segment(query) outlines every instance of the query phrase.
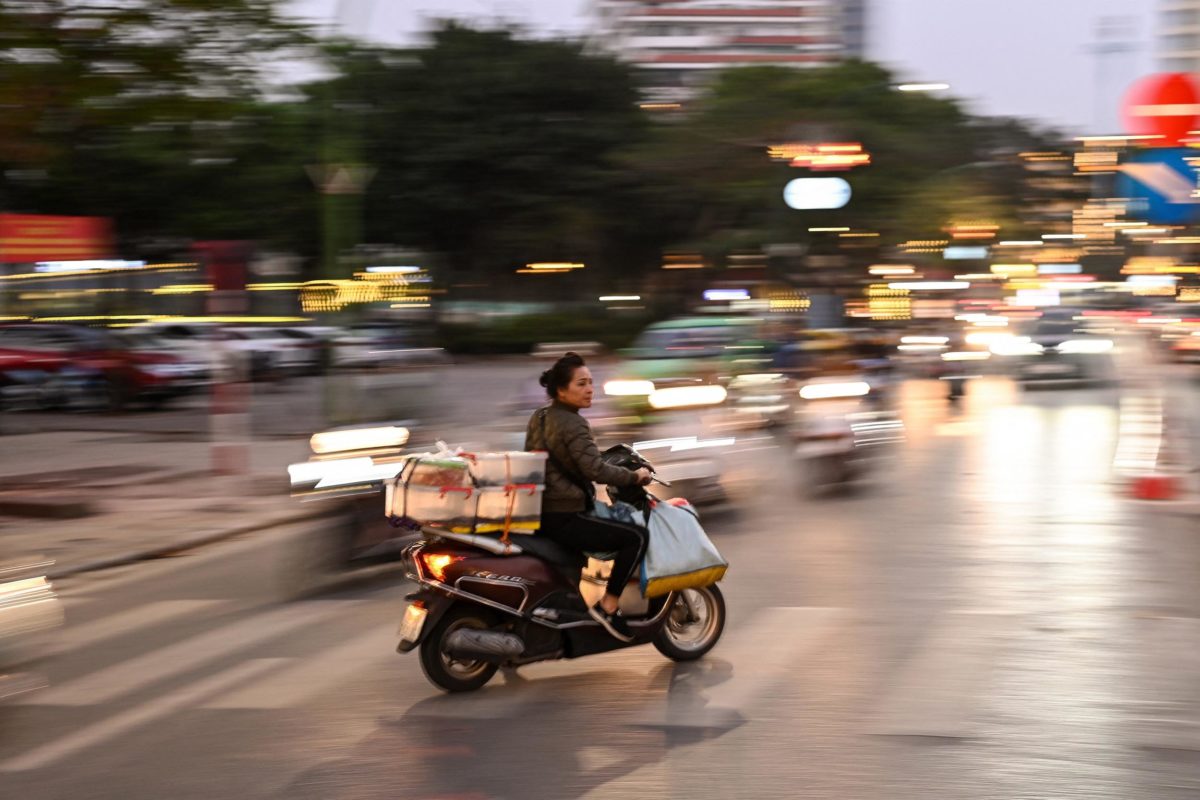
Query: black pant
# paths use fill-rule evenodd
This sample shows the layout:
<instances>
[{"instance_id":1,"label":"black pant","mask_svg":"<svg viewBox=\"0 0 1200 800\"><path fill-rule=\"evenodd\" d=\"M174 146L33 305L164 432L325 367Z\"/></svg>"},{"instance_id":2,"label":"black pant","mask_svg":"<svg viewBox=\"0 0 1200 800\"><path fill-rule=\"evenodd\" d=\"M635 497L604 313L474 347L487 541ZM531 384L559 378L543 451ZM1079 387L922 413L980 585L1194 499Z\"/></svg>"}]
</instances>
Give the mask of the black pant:
<instances>
[{"instance_id":1,"label":"black pant","mask_svg":"<svg viewBox=\"0 0 1200 800\"><path fill-rule=\"evenodd\" d=\"M566 548L578 552L617 552L606 590L610 594L620 596L628 582L633 576L644 557L647 543L647 531L641 527L620 522L602 519L583 513L543 512L541 520L540 535L552 540Z\"/></svg>"}]
</instances>

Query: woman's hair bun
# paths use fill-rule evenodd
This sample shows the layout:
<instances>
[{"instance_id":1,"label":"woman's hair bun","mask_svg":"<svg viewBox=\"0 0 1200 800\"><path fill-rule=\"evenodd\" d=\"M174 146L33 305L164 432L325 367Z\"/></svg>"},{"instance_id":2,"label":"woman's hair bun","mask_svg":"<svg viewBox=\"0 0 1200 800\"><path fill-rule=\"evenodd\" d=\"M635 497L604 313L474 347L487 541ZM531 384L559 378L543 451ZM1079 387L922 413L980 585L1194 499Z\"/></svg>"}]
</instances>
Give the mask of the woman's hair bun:
<instances>
[{"instance_id":1,"label":"woman's hair bun","mask_svg":"<svg viewBox=\"0 0 1200 800\"><path fill-rule=\"evenodd\" d=\"M567 352L549 369L543 372L539 379L539 384L545 388L548 396L553 400L557 395L557 391L569 384L574 373L575 369L586 365L584 359L578 354L574 352Z\"/></svg>"}]
</instances>

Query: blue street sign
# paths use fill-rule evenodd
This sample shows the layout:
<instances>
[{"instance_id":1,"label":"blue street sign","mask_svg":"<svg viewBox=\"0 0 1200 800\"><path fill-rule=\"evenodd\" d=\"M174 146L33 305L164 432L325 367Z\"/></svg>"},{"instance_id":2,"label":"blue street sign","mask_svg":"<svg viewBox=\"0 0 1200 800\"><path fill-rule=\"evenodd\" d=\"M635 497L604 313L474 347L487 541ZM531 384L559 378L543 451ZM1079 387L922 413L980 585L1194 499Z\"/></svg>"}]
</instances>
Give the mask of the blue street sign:
<instances>
[{"instance_id":1,"label":"blue street sign","mask_svg":"<svg viewBox=\"0 0 1200 800\"><path fill-rule=\"evenodd\" d=\"M1200 185L1200 171L1193 162L1200 158L1200 152L1184 148L1154 149L1135 153L1121 165L1116 187L1117 195L1131 200L1127 213L1130 217L1158 224L1184 224L1200 218L1200 197L1197 190Z\"/></svg>"}]
</instances>

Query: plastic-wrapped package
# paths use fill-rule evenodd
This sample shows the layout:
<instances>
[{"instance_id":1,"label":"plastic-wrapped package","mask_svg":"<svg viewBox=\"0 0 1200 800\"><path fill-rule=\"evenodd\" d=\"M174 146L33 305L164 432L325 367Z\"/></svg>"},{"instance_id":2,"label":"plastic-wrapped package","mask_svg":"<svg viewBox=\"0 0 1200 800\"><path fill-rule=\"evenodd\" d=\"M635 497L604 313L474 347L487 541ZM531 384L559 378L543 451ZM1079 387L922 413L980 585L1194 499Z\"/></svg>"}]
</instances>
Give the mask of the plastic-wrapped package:
<instances>
[{"instance_id":1,"label":"plastic-wrapped package","mask_svg":"<svg viewBox=\"0 0 1200 800\"><path fill-rule=\"evenodd\" d=\"M463 454L463 458L467 459L471 465L471 472L477 484L482 487L500 487L517 484L544 484L547 454L542 452L510 451L494 453Z\"/></svg>"},{"instance_id":2,"label":"plastic-wrapped package","mask_svg":"<svg viewBox=\"0 0 1200 800\"><path fill-rule=\"evenodd\" d=\"M489 486L477 488L478 500L476 511L475 532L483 534L503 534L506 529L513 534L534 534L540 529L542 498L544 487L539 484L517 484L505 486Z\"/></svg>"},{"instance_id":3,"label":"plastic-wrapped package","mask_svg":"<svg viewBox=\"0 0 1200 800\"><path fill-rule=\"evenodd\" d=\"M474 531L478 491L472 487L436 487L397 483L389 488L389 517L416 527L425 526L444 529L462 533L470 533Z\"/></svg>"},{"instance_id":4,"label":"plastic-wrapped package","mask_svg":"<svg viewBox=\"0 0 1200 800\"><path fill-rule=\"evenodd\" d=\"M460 532L498 535L509 534L532 534L539 531L546 457L546 453L522 452L472 454L452 452L444 447L439 453L414 455L396 478L386 488L386 513L395 525L419 528L423 526ZM510 478L536 478L536 480L515 481Z\"/></svg>"},{"instance_id":5,"label":"plastic-wrapped package","mask_svg":"<svg viewBox=\"0 0 1200 800\"><path fill-rule=\"evenodd\" d=\"M420 456L413 459L412 465L409 469L406 481L408 485L432 487L469 487L474 485L470 462L466 459L454 456Z\"/></svg>"}]
</instances>

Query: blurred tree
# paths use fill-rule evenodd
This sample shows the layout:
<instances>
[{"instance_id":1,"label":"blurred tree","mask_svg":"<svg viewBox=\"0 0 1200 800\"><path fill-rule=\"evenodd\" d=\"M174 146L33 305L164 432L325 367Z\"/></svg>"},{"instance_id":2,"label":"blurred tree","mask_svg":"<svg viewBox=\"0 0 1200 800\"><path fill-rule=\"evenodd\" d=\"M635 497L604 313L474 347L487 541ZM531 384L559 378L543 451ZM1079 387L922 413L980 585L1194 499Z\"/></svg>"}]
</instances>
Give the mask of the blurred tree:
<instances>
[{"instance_id":1,"label":"blurred tree","mask_svg":"<svg viewBox=\"0 0 1200 800\"><path fill-rule=\"evenodd\" d=\"M203 238L256 235L273 226L289 242L302 241L313 227L298 196L312 203L311 189L302 167L312 142L307 119L298 119L294 109L263 103L264 69L275 58L299 58L308 41L300 29L280 19L273 0L4 0L0 7L0 207L6 210L114 216L125 243L166 236ZM291 225L264 226L259 220L267 210L273 218L291 219Z\"/></svg>"},{"instance_id":2,"label":"blurred tree","mask_svg":"<svg viewBox=\"0 0 1200 800\"><path fill-rule=\"evenodd\" d=\"M3 0L0 9L0 210L113 216L127 245L192 238L255 238L315 256L321 246L320 197L306 168L363 163L373 175L360 202L330 203L344 238L413 246L443 255L458 280L486 283L529 261L569 260L589 264L584 277L520 281L520 288L612 285L657 265L662 248L678 245L713 255L780 242L809 242L809 226L849 225L880 231L882 241L934 237L951 218L985 217L1005 223L1025 184L1019 166L996 168L1001 150L1038 147L1039 135L1012 121L979 122L953 101L893 91L889 72L859 61L817 70L753 67L727 71L689 113L654 126L639 108L633 69L572 42L525 40L512 30L480 30L442 22L424 46L408 49L375 48L358 43L324 42L321 50L331 76L269 100L265 69L312 59L314 42L278 17L274 0ZM855 197L842 211L796 212L781 203L782 186L806 171L768 160L766 147L782 141L862 141L874 162L847 174Z\"/></svg>"},{"instance_id":3,"label":"blurred tree","mask_svg":"<svg viewBox=\"0 0 1200 800\"><path fill-rule=\"evenodd\" d=\"M351 48L335 53L337 103L355 113L343 123L357 127L362 159L377 170L366 194L365 237L371 241L411 244L442 253L458 278L478 280L511 275L514 268L531 261L583 261L596 273L620 266L622 230L640 222L630 205L632 176L618 162L618 152L643 137L646 125L629 68L608 57L587 54L580 43L522 40L509 30L478 30L443 22L424 47L406 51Z\"/></svg>"},{"instance_id":4,"label":"blurred tree","mask_svg":"<svg viewBox=\"0 0 1200 800\"><path fill-rule=\"evenodd\" d=\"M923 94L894 91L892 75L880 66L852 60L833 67L802 71L773 67L747 67L724 72L687 119L658 127L656 136L637 152L634 160L649 176L661 229L696 249L720 249L735 241L741 248L779 242L810 242L807 228L840 225L880 232L882 241L940 237L942 228L953 219L987 219L1010 223L1016 186L995 180L986 168L993 141L955 101ZM785 142L861 142L872 157L871 165L840 173L813 173L768 159L767 146ZM843 176L852 184L854 196L846 208L827 211L794 211L783 205L782 190L788 180L810 174Z\"/></svg>"}]
</instances>

